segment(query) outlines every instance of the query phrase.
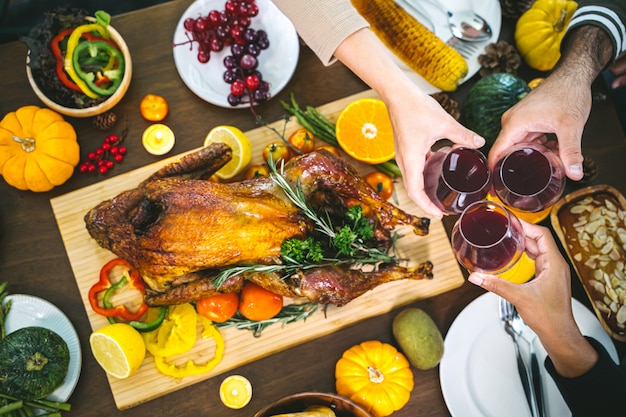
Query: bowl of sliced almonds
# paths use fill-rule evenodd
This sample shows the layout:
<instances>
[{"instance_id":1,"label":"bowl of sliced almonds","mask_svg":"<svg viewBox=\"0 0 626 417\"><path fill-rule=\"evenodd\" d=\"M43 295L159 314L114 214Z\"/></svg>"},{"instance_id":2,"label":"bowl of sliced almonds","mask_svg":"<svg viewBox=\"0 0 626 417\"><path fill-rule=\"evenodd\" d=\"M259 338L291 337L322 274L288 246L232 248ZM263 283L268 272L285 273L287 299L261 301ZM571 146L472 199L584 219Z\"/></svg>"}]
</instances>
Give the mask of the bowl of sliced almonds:
<instances>
[{"instance_id":1,"label":"bowl of sliced almonds","mask_svg":"<svg viewBox=\"0 0 626 417\"><path fill-rule=\"evenodd\" d=\"M599 185L581 189L565 196L554 205L551 214L551 222L574 268L598 318L604 328L611 337L619 341L626 342L626 199L619 191L609 185Z\"/></svg>"}]
</instances>

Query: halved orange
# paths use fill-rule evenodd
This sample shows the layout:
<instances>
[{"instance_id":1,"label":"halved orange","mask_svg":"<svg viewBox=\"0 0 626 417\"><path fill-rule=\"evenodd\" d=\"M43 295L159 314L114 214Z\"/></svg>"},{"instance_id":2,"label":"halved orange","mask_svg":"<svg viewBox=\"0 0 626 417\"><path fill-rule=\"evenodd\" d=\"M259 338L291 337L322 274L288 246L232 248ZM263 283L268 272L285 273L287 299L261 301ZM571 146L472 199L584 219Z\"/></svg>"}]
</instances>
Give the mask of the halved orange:
<instances>
[{"instance_id":1,"label":"halved orange","mask_svg":"<svg viewBox=\"0 0 626 417\"><path fill-rule=\"evenodd\" d=\"M339 145L348 155L359 161L371 164L378 164L391 160L395 155L393 130L386 106L382 100L374 98L361 98L350 103L341 111L336 124L336 134Z\"/></svg>"}]
</instances>

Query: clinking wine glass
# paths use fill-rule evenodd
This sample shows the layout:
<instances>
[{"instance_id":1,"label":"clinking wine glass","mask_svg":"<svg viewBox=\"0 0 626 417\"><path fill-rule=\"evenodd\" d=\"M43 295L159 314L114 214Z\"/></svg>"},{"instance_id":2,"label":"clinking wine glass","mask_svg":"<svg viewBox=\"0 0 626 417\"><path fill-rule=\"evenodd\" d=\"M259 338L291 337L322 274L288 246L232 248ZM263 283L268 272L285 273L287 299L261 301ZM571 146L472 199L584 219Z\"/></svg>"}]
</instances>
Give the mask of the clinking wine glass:
<instances>
[{"instance_id":1,"label":"clinking wine glass","mask_svg":"<svg viewBox=\"0 0 626 417\"><path fill-rule=\"evenodd\" d=\"M520 222L516 216L499 203L487 200L481 200L470 205L463 211L453 228L451 236L452 247L459 263L471 272L479 272L498 275L512 269L521 258L524 251L524 233Z\"/></svg>"},{"instance_id":2,"label":"clinking wine glass","mask_svg":"<svg viewBox=\"0 0 626 417\"><path fill-rule=\"evenodd\" d=\"M479 150L463 147L443 147L430 155L425 164L424 177L425 192L434 204L441 210L449 214L459 214L468 206L474 202L484 200L491 186L491 175L486 158Z\"/></svg>"},{"instance_id":3,"label":"clinking wine glass","mask_svg":"<svg viewBox=\"0 0 626 417\"><path fill-rule=\"evenodd\" d=\"M516 146L505 156L496 163L492 180L494 193L505 205L512 209L522 218L530 222L537 222L542 220L548 213L551 207L561 196L565 188L566 178L564 168L558 156L545 146L538 143L524 143Z\"/></svg>"}]
</instances>

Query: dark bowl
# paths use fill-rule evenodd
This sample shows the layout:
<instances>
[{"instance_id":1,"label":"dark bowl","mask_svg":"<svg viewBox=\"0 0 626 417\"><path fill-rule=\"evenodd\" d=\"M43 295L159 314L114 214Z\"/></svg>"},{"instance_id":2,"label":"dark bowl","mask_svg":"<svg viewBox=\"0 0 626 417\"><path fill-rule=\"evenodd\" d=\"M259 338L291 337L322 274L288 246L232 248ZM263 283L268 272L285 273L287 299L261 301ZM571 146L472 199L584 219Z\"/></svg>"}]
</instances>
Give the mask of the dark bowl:
<instances>
[{"instance_id":1,"label":"dark bowl","mask_svg":"<svg viewBox=\"0 0 626 417\"><path fill-rule=\"evenodd\" d=\"M335 413L337 417L373 417L373 415L365 410L365 409L351 400L336 394L316 392L305 392L287 396L265 407L256 413L253 417L270 417L279 414L301 412L307 407L317 405L326 406L332 409Z\"/></svg>"}]
</instances>

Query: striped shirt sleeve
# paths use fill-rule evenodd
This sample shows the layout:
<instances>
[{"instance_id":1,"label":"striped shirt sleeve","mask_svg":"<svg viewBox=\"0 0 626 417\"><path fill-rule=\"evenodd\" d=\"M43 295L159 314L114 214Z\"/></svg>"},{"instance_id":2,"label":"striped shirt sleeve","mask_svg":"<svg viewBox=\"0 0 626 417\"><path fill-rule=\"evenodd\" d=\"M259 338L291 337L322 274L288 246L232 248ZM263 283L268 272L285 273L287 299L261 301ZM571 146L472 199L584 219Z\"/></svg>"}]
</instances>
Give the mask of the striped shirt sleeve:
<instances>
[{"instance_id":1,"label":"striped shirt sleeve","mask_svg":"<svg viewBox=\"0 0 626 417\"><path fill-rule=\"evenodd\" d=\"M566 36L575 28L585 25L594 25L600 27L607 32L613 42L614 50L614 60L626 49L626 0L580 0L579 5L571 20L567 30Z\"/></svg>"}]
</instances>

